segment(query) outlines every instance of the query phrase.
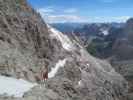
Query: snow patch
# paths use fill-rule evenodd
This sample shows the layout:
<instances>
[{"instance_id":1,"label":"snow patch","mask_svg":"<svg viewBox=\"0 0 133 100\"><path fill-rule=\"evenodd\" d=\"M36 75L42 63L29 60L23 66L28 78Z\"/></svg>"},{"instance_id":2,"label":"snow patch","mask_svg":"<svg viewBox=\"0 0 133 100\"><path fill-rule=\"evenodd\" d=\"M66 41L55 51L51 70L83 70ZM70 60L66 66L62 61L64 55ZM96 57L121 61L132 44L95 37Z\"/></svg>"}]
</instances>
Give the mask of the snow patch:
<instances>
[{"instance_id":1,"label":"snow patch","mask_svg":"<svg viewBox=\"0 0 133 100\"><path fill-rule=\"evenodd\" d=\"M51 37L54 37L60 41L64 49L68 51L72 51L74 48L74 46L71 40L65 35L59 31L55 29L48 25L49 31L54 34L50 34Z\"/></svg>"},{"instance_id":2,"label":"snow patch","mask_svg":"<svg viewBox=\"0 0 133 100\"><path fill-rule=\"evenodd\" d=\"M21 79L17 79L9 77L4 76L0 76L0 91L1 89L0 94L2 95L6 94L7 96L22 97L23 97L24 93L27 92L32 88L38 84L32 83L31 83L27 81Z\"/></svg>"},{"instance_id":3,"label":"snow patch","mask_svg":"<svg viewBox=\"0 0 133 100\"><path fill-rule=\"evenodd\" d=\"M78 83L78 85L81 85L81 79Z\"/></svg>"},{"instance_id":4,"label":"snow patch","mask_svg":"<svg viewBox=\"0 0 133 100\"><path fill-rule=\"evenodd\" d=\"M83 83L81 79L79 82L78 80L78 86L83 87Z\"/></svg>"},{"instance_id":5,"label":"snow patch","mask_svg":"<svg viewBox=\"0 0 133 100\"><path fill-rule=\"evenodd\" d=\"M55 76L59 68L64 67L65 63L66 63L66 59L62 60L59 60L56 64L54 68L52 68L51 72L48 73L48 77L51 78Z\"/></svg>"},{"instance_id":6,"label":"snow patch","mask_svg":"<svg viewBox=\"0 0 133 100\"><path fill-rule=\"evenodd\" d=\"M108 35L109 34L108 30L104 30L102 33L105 35Z\"/></svg>"},{"instance_id":7,"label":"snow patch","mask_svg":"<svg viewBox=\"0 0 133 100\"><path fill-rule=\"evenodd\" d=\"M106 29L107 30L101 29L101 31L104 35L108 35L109 33L110 32Z\"/></svg>"},{"instance_id":8,"label":"snow patch","mask_svg":"<svg viewBox=\"0 0 133 100\"><path fill-rule=\"evenodd\" d=\"M87 66L90 67L90 65L91 64L87 63Z\"/></svg>"}]
</instances>

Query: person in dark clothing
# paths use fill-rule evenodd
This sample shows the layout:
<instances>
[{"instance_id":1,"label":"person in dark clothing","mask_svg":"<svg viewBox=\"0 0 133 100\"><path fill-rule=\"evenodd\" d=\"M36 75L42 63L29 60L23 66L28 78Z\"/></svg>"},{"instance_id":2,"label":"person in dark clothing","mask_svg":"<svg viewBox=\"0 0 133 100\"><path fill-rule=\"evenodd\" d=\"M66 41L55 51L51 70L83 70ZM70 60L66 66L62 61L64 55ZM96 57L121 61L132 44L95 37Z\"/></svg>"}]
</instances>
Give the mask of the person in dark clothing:
<instances>
[{"instance_id":1,"label":"person in dark clothing","mask_svg":"<svg viewBox=\"0 0 133 100\"><path fill-rule=\"evenodd\" d=\"M41 75L41 81L44 82L48 79L48 68L46 66L43 70L42 68Z\"/></svg>"}]
</instances>

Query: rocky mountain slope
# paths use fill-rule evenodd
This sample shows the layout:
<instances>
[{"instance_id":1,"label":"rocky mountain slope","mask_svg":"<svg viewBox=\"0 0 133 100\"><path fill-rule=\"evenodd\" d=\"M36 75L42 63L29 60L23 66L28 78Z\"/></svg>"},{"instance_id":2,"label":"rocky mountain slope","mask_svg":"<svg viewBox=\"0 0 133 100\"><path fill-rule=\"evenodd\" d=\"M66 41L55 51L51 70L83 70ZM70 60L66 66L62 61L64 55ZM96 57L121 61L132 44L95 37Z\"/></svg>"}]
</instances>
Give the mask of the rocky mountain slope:
<instances>
[{"instance_id":1,"label":"rocky mountain slope","mask_svg":"<svg viewBox=\"0 0 133 100\"><path fill-rule=\"evenodd\" d=\"M107 62L93 57L79 44L73 40L69 39L68 37L45 23L42 19L39 14L34 11L27 3L26 0L0 0L0 72L1 76L12 77L18 79L20 78L32 82L37 83L38 85L28 92L23 95L23 97L19 98L12 97L1 93L0 100L123 100L127 92L128 86L125 80L120 74L116 73L114 69ZM40 72L46 68L44 67L48 67L49 78L45 84L39 85L39 81L37 77L41 74ZM1 87L3 85L0 83Z\"/></svg>"}]
</instances>

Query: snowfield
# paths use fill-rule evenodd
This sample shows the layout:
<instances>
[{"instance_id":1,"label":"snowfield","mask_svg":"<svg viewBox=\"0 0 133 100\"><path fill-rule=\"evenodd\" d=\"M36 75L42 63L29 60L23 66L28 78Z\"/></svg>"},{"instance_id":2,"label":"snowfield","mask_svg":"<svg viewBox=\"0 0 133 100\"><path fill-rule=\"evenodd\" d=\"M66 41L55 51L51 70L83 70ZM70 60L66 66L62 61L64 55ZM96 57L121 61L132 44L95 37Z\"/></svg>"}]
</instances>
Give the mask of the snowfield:
<instances>
[{"instance_id":1,"label":"snowfield","mask_svg":"<svg viewBox=\"0 0 133 100\"><path fill-rule=\"evenodd\" d=\"M74 48L74 46L70 39L65 35L59 31L55 29L48 25L49 31L54 34L50 34L50 37L54 37L55 38L61 42L63 48L68 51L72 51Z\"/></svg>"},{"instance_id":2,"label":"snowfield","mask_svg":"<svg viewBox=\"0 0 133 100\"><path fill-rule=\"evenodd\" d=\"M57 72L60 67L64 67L65 63L66 63L66 59L62 60L59 60L56 64L54 68L52 68L51 72L48 73L48 77L51 78L55 76Z\"/></svg>"},{"instance_id":3,"label":"snowfield","mask_svg":"<svg viewBox=\"0 0 133 100\"><path fill-rule=\"evenodd\" d=\"M24 93L27 92L32 88L38 84L32 83L31 83L27 81L21 79L17 79L9 77L4 76L0 76L0 95L4 95L16 97L23 97Z\"/></svg>"}]
</instances>

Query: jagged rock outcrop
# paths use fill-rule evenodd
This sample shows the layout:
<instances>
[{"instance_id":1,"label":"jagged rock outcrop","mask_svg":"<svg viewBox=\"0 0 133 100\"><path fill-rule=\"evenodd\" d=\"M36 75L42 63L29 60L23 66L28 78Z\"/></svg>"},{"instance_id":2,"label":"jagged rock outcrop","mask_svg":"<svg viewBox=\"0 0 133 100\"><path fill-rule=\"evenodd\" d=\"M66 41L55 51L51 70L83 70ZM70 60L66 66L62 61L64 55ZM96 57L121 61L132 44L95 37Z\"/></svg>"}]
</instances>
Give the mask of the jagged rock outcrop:
<instances>
[{"instance_id":1,"label":"jagged rock outcrop","mask_svg":"<svg viewBox=\"0 0 133 100\"><path fill-rule=\"evenodd\" d=\"M121 100L120 98L125 96L127 92L127 87L128 89L127 83L123 77L114 71L114 70L106 61L102 61L93 57L79 44L73 40L69 39L67 36L56 30L51 27L44 22L43 21L39 14L38 14L27 4L25 0L0 0L0 74L12 77L21 78L28 80L28 81L37 82L36 77L44 67L48 67L50 77L45 84L45 86L38 86L34 88L29 92L25 94L23 98L19 98L0 96L0 100L60 100L102 100Z\"/></svg>"}]
</instances>

